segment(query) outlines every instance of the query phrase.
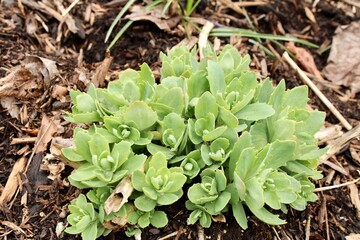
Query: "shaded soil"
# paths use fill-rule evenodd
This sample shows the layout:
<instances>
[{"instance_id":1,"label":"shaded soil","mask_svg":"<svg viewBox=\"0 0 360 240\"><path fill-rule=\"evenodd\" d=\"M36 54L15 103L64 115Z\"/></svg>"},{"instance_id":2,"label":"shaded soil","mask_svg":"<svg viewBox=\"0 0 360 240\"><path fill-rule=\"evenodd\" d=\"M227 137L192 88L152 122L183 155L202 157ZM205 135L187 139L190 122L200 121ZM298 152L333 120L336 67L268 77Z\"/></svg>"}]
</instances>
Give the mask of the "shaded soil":
<instances>
[{"instance_id":1,"label":"shaded soil","mask_svg":"<svg viewBox=\"0 0 360 240\"><path fill-rule=\"evenodd\" d=\"M65 101L51 95L54 91L56 85L83 90L86 84L80 80L82 74L91 74L104 58L107 45L104 41L107 30L122 6L106 8L105 1L92 1L107 9L106 12L96 17L95 24L83 23L85 37L78 34L68 33L58 42L53 41L56 50L48 50L41 38L56 39L58 23L54 18L48 18L49 33L45 36L45 30L39 27L37 37L26 32L26 19L16 4L11 6L0 5L0 78L4 77L9 69L20 64L26 55L35 55L56 61L61 76L53 79L49 87L42 89L38 97L17 99L17 104L26 115L18 119L12 118L6 109L0 108L0 194L2 191L15 164L21 157L32 158L27 172L18 176L22 184L14 199L7 204L0 206L0 239L57 239L55 228L59 222L66 224L67 204L78 195L80 191L68 185L65 179L71 171L71 167L66 166L60 177L53 180L47 178L49 172L41 170L41 165L48 150L31 155L35 142L16 144L11 144L14 138L23 138L36 137L36 132L41 126L42 114L57 118L63 123L62 111L70 109L69 96L65 96ZM287 220L288 224L275 227L264 224L251 215L249 219L249 228L245 231L240 228L231 214L225 213L227 223L213 223L210 229L204 229L207 239L222 239L226 240L245 239L305 239L308 221L311 239L317 240L328 239L343 239L351 233L360 233L360 222L350 198L349 188L345 187L318 193L319 201L309 204L304 212L290 210L281 216ZM305 7L312 8L306 1L277 1L263 6L246 8L253 27L243 16L228 8L221 8L220 4L213 1L204 1L203 6L196 11L195 16L206 18L218 24L244 28L254 27L259 32L282 35L282 31L321 45L332 40L336 27L358 20L359 8L356 14L348 14L347 9L339 7L339 2L319 1L315 13L316 23L311 22L305 12ZM119 71L130 67L137 69L141 63L146 62L155 72L159 72L159 53L165 51L186 38L186 34L176 29L170 33L160 30L152 22L140 21L130 27L110 51L114 58L106 81L116 78ZM258 72L262 71L259 62L265 59L269 75L275 81L286 79L287 88L291 88L302 84L297 75L280 59L267 56L259 47L250 43L245 39L235 39L220 38L221 45L229 42L237 46L242 53L251 55L253 60L251 67ZM148 228L143 231L142 239L158 239L174 232L179 233L168 239L197 239L199 229L195 226L189 226L185 223L189 213L183 205L184 201L179 204L162 208L169 215L169 224L163 229ZM360 122L360 101L359 94L347 102L342 101L338 94L331 88L323 86L323 92L354 127ZM345 182L358 177L359 163L354 160L347 148L336 156L336 161L350 173L348 177L336 171L330 184ZM312 92L310 106L327 112L327 124L337 124L337 120ZM318 49L309 48L320 71L325 66L329 50L320 55ZM326 178L335 171L324 164L319 167L325 178L316 182L317 187L327 185ZM73 10L73 15L80 19L90 1L85 1ZM73 125L63 125L58 135L64 138L71 138ZM101 239L122 239L127 237L122 233L117 232ZM75 236L65 235L63 239L81 239ZM35 11L25 5L27 15ZM274 51L282 53L282 49L274 44ZM79 60L79 53L82 48L84 61ZM124 25L120 25L115 28L115 33ZM344 94L347 88L339 88ZM198 32L194 31L193 35L197 36ZM212 43L215 38L209 38Z\"/></svg>"}]
</instances>

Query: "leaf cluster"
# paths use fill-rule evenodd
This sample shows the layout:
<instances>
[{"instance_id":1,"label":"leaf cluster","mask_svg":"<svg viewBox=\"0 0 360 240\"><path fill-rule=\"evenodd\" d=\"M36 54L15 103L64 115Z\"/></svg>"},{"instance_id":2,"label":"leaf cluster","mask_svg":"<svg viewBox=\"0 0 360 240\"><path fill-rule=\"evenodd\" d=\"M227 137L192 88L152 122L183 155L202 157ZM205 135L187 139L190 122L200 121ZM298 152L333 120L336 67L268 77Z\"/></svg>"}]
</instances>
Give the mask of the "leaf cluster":
<instances>
[{"instance_id":1,"label":"leaf cluster","mask_svg":"<svg viewBox=\"0 0 360 240\"><path fill-rule=\"evenodd\" d=\"M68 121L90 125L87 129L76 128L74 132L74 147L63 149L63 155L70 160L81 164L69 177L70 184L82 189L91 189L87 195L89 203L83 194L77 199L87 208L82 211L70 207L69 222L72 226L67 231L74 234L89 231L102 235L104 221L121 217L128 227L128 235L148 226L163 227L169 222L166 214L159 207L176 203L184 194L187 198L185 205L189 212L188 224L200 223L204 227L210 227L212 221L229 210L243 229L247 228L246 208L265 223L277 225L286 223L271 209L286 212L288 206L298 210L304 210L307 203L317 199L311 179L321 178L321 174L316 169L319 158L326 150L318 148L314 135L322 125L325 117L323 112L307 110L308 90L304 85L287 91L283 80L275 88L268 79L259 82L255 73L249 70L250 56L241 56L234 47L228 45L217 55L207 49L205 59L198 61L195 54L196 49L190 52L184 47L178 47L160 56L162 63L160 84L156 82L148 65L142 64L139 71L128 69L121 74L118 80L109 83L107 89L98 89L91 85L87 93L71 91L72 110L67 117ZM116 186L128 176L131 176L131 192L118 212L104 213L104 205ZM96 215L92 209L98 209Z\"/></svg>"}]
</instances>

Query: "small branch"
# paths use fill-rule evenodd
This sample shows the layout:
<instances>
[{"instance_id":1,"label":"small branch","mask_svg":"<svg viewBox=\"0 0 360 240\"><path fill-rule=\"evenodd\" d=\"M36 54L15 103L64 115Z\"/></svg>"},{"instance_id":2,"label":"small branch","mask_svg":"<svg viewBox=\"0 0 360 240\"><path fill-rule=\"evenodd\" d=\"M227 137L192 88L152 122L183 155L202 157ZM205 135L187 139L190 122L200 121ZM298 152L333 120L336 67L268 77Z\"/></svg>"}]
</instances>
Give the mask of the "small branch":
<instances>
[{"instance_id":1,"label":"small branch","mask_svg":"<svg viewBox=\"0 0 360 240\"><path fill-rule=\"evenodd\" d=\"M317 188L313 191L316 192L317 192L329 190L338 188L352 184L358 182L360 179L359 177L358 179L356 179L352 181L336 185L324 187Z\"/></svg>"},{"instance_id":2,"label":"small branch","mask_svg":"<svg viewBox=\"0 0 360 240\"><path fill-rule=\"evenodd\" d=\"M328 159L332 156L338 152L342 149L343 149L346 144L354 138L360 136L360 124L355 127L344 134L340 137L333 141L328 146L329 149L328 150L326 154L320 158L320 162L323 163L325 163L327 159Z\"/></svg>"},{"instance_id":3,"label":"small branch","mask_svg":"<svg viewBox=\"0 0 360 240\"><path fill-rule=\"evenodd\" d=\"M290 57L287 52L283 52L283 57L289 64L299 75L303 82L307 84L312 90L320 99L329 109L334 115L342 124L347 130L351 130L353 128L350 124L341 114L335 107L326 97L316 86L306 75L299 67Z\"/></svg>"},{"instance_id":4,"label":"small branch","mask_svg":"<svg viewBox=\"0 0 360 240\"><path fill-rule=\"evenodd\" d=\"M165 240L175 236L177 236L177 235L179 231L174 231L176 232L173 232L163 237L157 239L160 240Z\"/></svg>"},{"instance_id":5,"label":"small branch","mask_svg":"<svg viewBox=\"0 0 360 240\"><path fill-rule=\"evenodd\" d=\"M11 142L11 145L26 143L32 143L36 141L37 139L37 137L27 137L25 138L13 138Z\"/></svg>"},{"instance_id":6,"label":"small branch","mask_svg":"<svg viewBox=\"0 0 360 240\"><path fill-rule=\"evenodd\" d=\"M199 225L197 225L198 231L198 240L205 240L205 236L203 227Z\"/></svg>"}]
</instances>

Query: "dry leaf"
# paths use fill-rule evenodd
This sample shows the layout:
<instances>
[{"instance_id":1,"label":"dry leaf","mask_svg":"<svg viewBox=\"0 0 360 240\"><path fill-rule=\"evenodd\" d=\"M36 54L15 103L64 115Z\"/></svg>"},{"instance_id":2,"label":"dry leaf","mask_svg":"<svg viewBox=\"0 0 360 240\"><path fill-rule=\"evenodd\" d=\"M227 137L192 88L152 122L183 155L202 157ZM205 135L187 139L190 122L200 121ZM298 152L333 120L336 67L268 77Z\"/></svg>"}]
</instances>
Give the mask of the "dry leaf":
<instances>
[{"instance_id":1,"label":"dry leaf","mask_svg":"<svg viewBox=\"0 0 360 240\"><path fill-rule=\"evenodd\" d=\"M129 19L134 21L147 20L152 22L157 25L160 29L166 31L170 31L173 27L177 26L178 22L180 21L180 17L172 17L167 19L166 20L162 14L162 8L158 7L156 7L150 11L146 10L146 8L142 6L138 5L136 5L131 8L132 13L126 16L125 19Z\"/></svg>"},{"instance_id":2,"label":"dry leaf","mask_svg":"<svg viewBox=\"0 0 360 240\"><path fill-rule=\"evenodd\" d=\"M113 58L110 56L110 52L108 50L106 53L106 56L102 63L97 67L95 73L92 78L91 81L95 86L96 87L103 87L106 75L107 74Z\"/></svg>"},{"instance_id":3,"label":"dry leaf","mask_svg":"<svg viewBox=\"0 0 360 240\"><path fill-rule=\"evenodd\" d=\"M66 102L66 98L68 91L67 87L62 86L58 85L54 85L56 86L52 89L52 93L51 95L52 97L57 99L61 101L59 102L63 102L62 103Z\"/></svg>"},{"instance_id":4,"label":"dry leaf","mask_svg":"<svg viewBox=\"0 0 360 240\"><path fill-rule=\"evenodd\" d=\"M57 124L60 124L58 120L54 121L53 120L49 118L44 114L42 118L41 126L39 131L35 145L36 146L35 153L45 152L47 148L47 144L51 141L53 136L57 131Z\"/></svg>"},{"instance_id":5,"label":"dry leaf","mask_svg":"<svg viewBox=\"0 0 360 240\"><path fill-rule=\"evenodd\" d=\"M21 64L21 65L13 67L9 71L10 73L3 78L0 79L0 97L13 97L25 99L32 98L40 95L43 88L49 86L52 79L59 74L58 70L54 61L36 56L27 56Z\"/></svg>"},{"instance_id":6,"label":"dry leaf","mask_svg":"<svg viewBox=\"0 0 360 240\"><path fill-rule=\"evenodd\" d=\"M315 75L316 78L320 80L324 80L320 72L317 68L315 63L313 57L309 51L305 49L300 47L296 47L294 43L292 42L290 42L285 44L289 51L293 53L298 61L299 61L306 71L314 75Z\"/></svg>"},{"instance_id":7,"label":"dry leaf","mask_svg":"<svg viewBox=\"0 0 360 240\"><path fill-rule=\"evenodd\" d=\"M346 240L360 240L360 234L351 233L351 234L345 237Z\"/></svg>"},{"instance_id":8,"label":"dry leaf","mask_svg":"<svg viewBox=\"0 0 360 240\"><path fill-rule=\"evenodd\" d=\"M305 7L305 13L308 18L311 22L316 23L316 20L314 15L312 11L307 7Z\"/></svg>"},{"instance_id":9,"label":"dry leaf","mask_svg":"<svg viewBox=\"0 0 360 240\"><path fill-rule=\"evenodd\" d=\"M113 192L108 198L105 202L104 207L106 214L109 214L113 212L118 212L123 205L127 202L128 202L128 199L134 190L132 186L130 177L128 176L124 178L123 178L119 184L118 184Z\"/></svg>"},{"instance_id":10,"label":"dry leaf","mask_svg":"<svg viewBox=\"0 0 360 240\"><path fill-rule=\"evenodd\" d=\"M330 80L334 83L338 85L343 85L350 88L353 94L360 92L360 40L360 21L354 22L347 26L338 27L335 32L336 34L333 39L332 46L328 60L328 64L323 70L324 75Z\"/></svg>"},{"instance_id":11,"label":"dry leaf","mask_svg":"<svg viewBox=\"0 0 360 240\"><path fill-rule=\"evenodd\" d=\"M15 118L19 120L20 109L19 108L16 104L17 102L15 98L13 97L2 97L4 98L0 98L0 102L3 108L6 109L12 118Z\"/></svg>"}]
</instances>

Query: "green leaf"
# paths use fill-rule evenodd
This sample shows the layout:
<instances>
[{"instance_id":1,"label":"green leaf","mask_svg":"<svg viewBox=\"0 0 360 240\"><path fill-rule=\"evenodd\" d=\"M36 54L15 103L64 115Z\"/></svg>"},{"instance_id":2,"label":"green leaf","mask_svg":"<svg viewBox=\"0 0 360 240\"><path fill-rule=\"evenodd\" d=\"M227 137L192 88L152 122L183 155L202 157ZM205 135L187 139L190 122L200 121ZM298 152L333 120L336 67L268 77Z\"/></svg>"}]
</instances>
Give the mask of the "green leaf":
<instances>
[{"instance_id":1,"label":"green leaf","mask_svg":"<svg viewBox=\"0 0 360 240\"><path fill-rule=\"evenodd\" d=\"M85 229L81 234L82 239L95 240L97 235L97 224L96 222L92 224Z\"/></svg>"},{"instance_id":2,"label":"green leaf","mask_svg":"<svg viewBox=\"0 0 360 240\"><path fill-rule=\"evenodd\" d=\"M64 157L73 162L80 162L85 160L83 156L79 155L75 150L76 149L70 148L63 148L61 151Z\"/></svg>"},{"instance_id":3,"label":"green leaf","mask_svg":"<svg viewBox=\"0 0 360 240\"><path fill-rule=\"evenodd\" d=\"M266 164L266 167L269 168L276 169L282 166L285 166L289 161L293 160L294 155L295 147L296 146L294 141L278 141L278 140L273 143L270 146L267 156L265 160Z\"/></svg>"},{"instance_id":4,"label":"green leaf","mask_svg":"<svg viewBox=\"0 0 360 240\"><path fill-rule=\"evenodd\" d=\"M198 71L194 73L187 79L187 94L188 92L189 101L194 98L199 97L205 92L209 90L209 83L207 79L206 78L206 72L202 71Z\"/></svg>"},{"instance_id":5,"label":"green leaf","mask_svg":"<svg viewBox=\"0 0 360 240\"><path fill-rule=\"evenodd\" d=\"M73 180L78 181L83 181L90 180L96 177L95 173L97 170L97 169L94 165L87 163L86 163L82 165L72 173L69 177L70 178Z\"/></svg>"},{"instance_id":6,"label":"green leaf","mask_svg":"<svg viewBox=\"0 0 360 240\"><path fill-rule=\"evenodd\" d=\"M81 233L82 230L80 230L77 228L75 227L77 226L69 226L71 227L67 227L64 231L69 234L73 234L73 235Z\"/></svg>"},{"instance_id":7,"label":"green leaf","mask_svg":"<svg viewBox=\"0 0 360 240\"><path fill-rule=\"evenodd\" d=\"M250 170L255 162L255 150L252 148L247 148L242 151L238 161L236 164L236 168L235 170L239 177L245 181L250 177L252 177L248 174Z\"/></svg>"},{"instance_id":8,"label":"green leaf","mask_svg":"<svg viewBox=\"0 0 360 240\"><path fill-rule=\"evenodd\" d=\"M133 123L136 128L140 131L144 130L151 127L153 125L154 125L158 118L156 112L153 111L146 103L138 101L134 101L136 102L131 103L125 112L123 117L125 122L131 124Z\"/></svg>"},{"instance_id":9,"label":"green leaf","mask_svg":"<svg viewBox=\"0 0 360 240\"><path fill-rule=\"evenodd\" d=\"M231 198L231 194L228 192L222 192L219 196L215 201L214 206L215 204L215 212L216 212L220 213L227 205L229 202Z\"/></svg>"},{"instance_id":10,"label":"green leaf","mask_svg":"<svg viewBox=\"0 0 360 240\"><path fill-rule=\"evenodd\" d=\"M176 87L167 91L157 102L163 104L172 108L174 112L178 114L182 114L183 111L185 106L184 99L184 95L183 91L180 87Z\"/></svg>"},{"instance_id":11,"label":"green leaf","mask_svg":"<svg viewBox=\"0 0 360 240\"><path fill-rule=\"evenodd\" d=\"M166 168L167 166L167 161L166 157L163 153L159 152L152 156L149 163L149 168L153 168L157 170L161 169L162 168Z\"/></svg>"},{"instance_id":12,"label":"green leaf","mask_svg":"<svg viewBox=\"0 0 360 240\"><path fill-rule=\"evenodd\" d=\"M148 212L146 213L145 213L139 217L138 222L139 227L141 228L145 228L149 226L150 224L150 213Z\"/></svg>"},{"instance_id":13,"label":"green leaf","mask_svg":"<svg viewBox=\"0 0 360 240\"><path fill-rule=\"evenodd\" d=\"M245 200L246 194L246 186L244 182L239 176L236 172L235 172L233 176L234 185L236 190L237 190L237 193L241 200Z\"/></svg>"},{"instance_id":14,"label":"green leaf","mask_svg":"<svg viewBox=\"0 0 360 240\"><path fill-rule=\"evenodd\" d=\"M248 202L251 202L254 207L259 208L263 207L264 206L264 202L263 185L259 182L257 178L253 177L254 178L251 178L245 182L247 190L247 194L248 193L245 198L246 203L248 206Z\"/></svg>"},{"instance_id":15,"label":"green leaf","mask_svg":"<svg viewBox=\"0 0 360 240\"><path fill-rule=\"evenodd\" d=\"M210 92L206 91L206 92L202 94L197 103L195 107L195 115L196 119L199 119L207 117L208 113L212 113L216 119L216 116L217 118L219 112L219 108L215 98Z\"/></svg>"},{"instance_id":16,"label":"green leaf","mask_svg":"<svg viewBox=\"0 0 360 240\"><path fill-rule=\"evenodd\" d=\"M128 159L121 167L121 169L126 170L130 173L134 172L136 170L141 169L141 167L144 163L147 158L146 155L142 154L140 155L135 155L129 158Z\"/></svg>"},{"instance_id":17,"label":"green leaf","mask_svg":"<svg viewBox=\"0 0 360 240\"><path fill-rule=\"evenodd\" d=\"M275 215L271 213L266 209L264 207L260 208L258 208L256 204L250 201L245 203L247 204L247 205L253 214L262 221L268 224L273 225L281 225L286 223L287 222L281 219L280 219L278 215Z\"/></svg>"},{"instance_id":18,"label":"green leaf","mask_svg":"<svg viewBox=\"0 0 360 240\"><path fill-rule=\"evenodd\" d=\"M187 194L189 200L195 204L202 204L213 201L219 196L217 195L209 195L209 193L204 190L201 186L201 184L197 183L190 187Z\"/></svg>"},{"instance_id":19,"label":"green leaf","mask_svg":"<svg viewBox=\"0 0 360 240\"><path fill-rule=\"evenodd\" d=\"M241 154L244 149L252 146L250 134L247 132L243 132L236 142L230 155L229 167L228 171L229 179L231 180L233 179L233 175L235 171L236 165L239 160Z\"/></svg>"},{"instance_id":20,"label":"green leaf","mask_svg":"<svg viewBox=\"0 0 360 240\"><path fill-rule=\"evenodd\" d=\"M115 169L117 169L125 163L128 159L128 158L132 151L131 148L131 143L130 143L127 141L121 141L121 142L114 144L114 146L111 152L111 155L115 161Z\"/></svg>"},{"instance_id":21,"label":"green leaf","mask_svg":"<svg viewBox=\"0 0 360 240\"><path fill-rule=\"evenodd\" d=\"M110 152L109 144L104 137L97 133L92 136L90 141L89 142L89 146L91 154L94 156L94 155L98 157L104 154L108 155Z\"/></svg>"},{"instance_id":22,"label":"green leaf","mask_svg":"<svg viewBox=\"0 0 360 240\"><path fill-rule=\"evenodd\" d=\"M233 215L235 218L237 222L240 226L244 230L248 228L247 219L247 218L243 205L239 200L238 202L232 205L232 211Z\"/></svg>"},{"instance_id":23,"label":"green leaf","mask_svg":"<svg viewBox=\"0 0 360 240\"><path fill-rule=\"evenodd\" d=\"M261 120L252 125L249 132L251 136L251 141L253 145L256 149L261 149L265 147L268 142L269 138L268 134L268 130L266 122Z\"/></svg>"},{"instance_id":24,"label":"green leaf","mask_svg":"<svg viewBox=\"0 0 360 240\"><path fill-rule=\"evenodd\" d=\"M166 226L168 222L168 219L166 213L162 211L155 211L152 215L150 219L150 221L151 225L157 228L162 228Z\"/></svg>"},{"instance_id":25,"label":"green leaf","mask_svg":"<svg viewBox=\"0 0 360 240\"><path fill-rule=\"evenodd\" d=\"M147 145L147 150L153 155L154 155L159 152L165 155L166 159L170 159L176 155L176 153L170 150L170 149L163 146L158 145L151 143Z\"/></svg>"},{"instance_id":26,"label":"green leaf","mask_svg":"<svg viewBox=\"0 0 360 240\"><path fill-rule=\"evenodd\" d=\"M144 212L148 212L153 210L156 206L156 201L149 198L144 195L140 195L142 196L137 197L134 202L136 208Z\"/></svg>"},{"instance_id":27,"label":"green leaf","mask_svg":"<svg viewBox=\"0 0 360 240\"><path fill-rule=\"evenodd\" d=\"M207 64L207 68L208 74L207 78L209 82L211 94L215 95L218 93L224 93L226 88L226 86L224 78L224 73L220 64L214 61L210 60L208 60Z\"/></svg>"},{"instance_id":28,"label":"green leaf","mask_svg":"<svg viewBox=\"0 0 360 240\"><path fill-rule=\"evenodd\" d=\"M162 193L162 194L158 196L157 203L159 205L170 205L177 201L181 196L182 194L182 190L180 195L172 193Z\"/></svg>"},{"instance_id":29,"label":"green leaf","mask_svg":"<svg viewBox=\"0 0 360 240\"><path fill-rule=\"evenodd\" d=\"M142 172L138 170L136 171L134 171L132 177L132 186L138 191L143 191L142 189L145 187L149 186L146 182L145 174Z\"/></svg>"},{"instance_id":30,"label":"green leaf","mask_svg":"<svg viewBox=\"0 0 360 240\"><path fill-rule=\"evenodd\" d=\"M91 135L86 131L82 129L78 128L77 127L74 131L74 141L76 148L76 152L89 162L93 161L92 160L92 155L89 148L89 142L91 138Z\"/></svg>"},{"instance_id":31,"label":"green leaf","mask_svg":"<svg viewBox=\"0 0 360 240\"><path fill-rule=\"evenodd\" d=\"M219 116L222 121L229 127L232 128L236 128L238 126L238 122L239 122L237 118L232 112L228 110L223 107L220 107L220 111Z\"/></svg>"},{"instance_id":32,"label":"green leaf","mask_svg":"<svg viewBox=\"0 0 360 240\"><path fill-rule=\"evenodd\" d=\"M275 113L274 109L269 105L265 103L255 103L245 106L245 107L235 114L238 119L241 119L249 121L257 121L263 119L265 119L271 116Z\"/></svg>"},{"instance_id":33,"label":"green leaf","mask_svg":"<svg viewBox=\"0 0 360 240\"><path fill-rule=\"evenodd\" d=\"M307 103L309 99L308 98L308 87L306 86L299 86L287 91L286 92L284 97L285 99L284 100L289 107L294 108L306 108Z\"/></svg>"},{"instance_id":34,"label":"green leaf","mask_svg":"<svg viewBox=\"0 0 360 240\"><path fill-rule=\"evenodd\" d=\"M220 127L213 129L215 130L210 131L206 134L204 134L202 140L203 138L203 141L209 142L214 140L218 138L227 130L227 126L220 126Z\"/></svg>"}]
</instances>

